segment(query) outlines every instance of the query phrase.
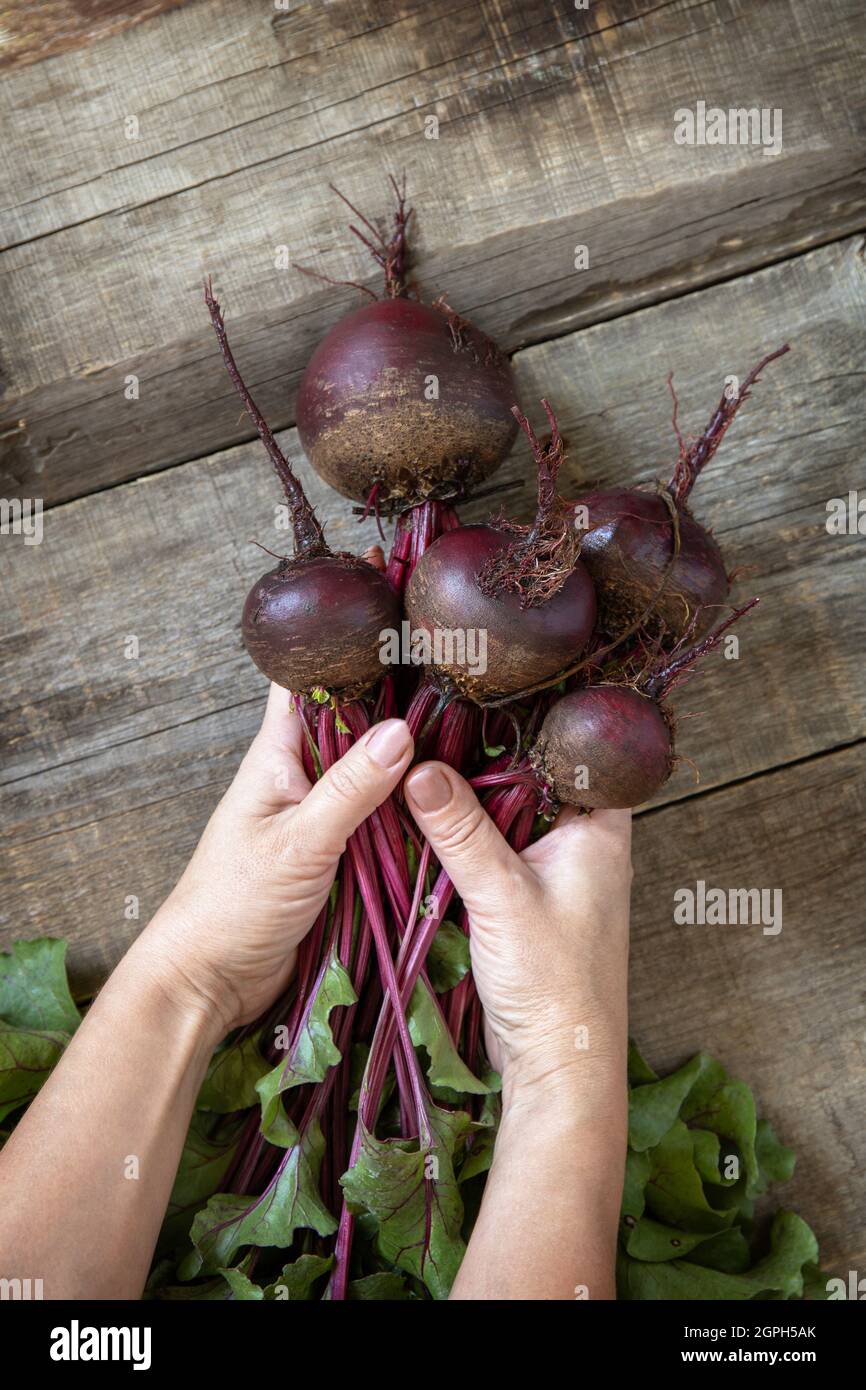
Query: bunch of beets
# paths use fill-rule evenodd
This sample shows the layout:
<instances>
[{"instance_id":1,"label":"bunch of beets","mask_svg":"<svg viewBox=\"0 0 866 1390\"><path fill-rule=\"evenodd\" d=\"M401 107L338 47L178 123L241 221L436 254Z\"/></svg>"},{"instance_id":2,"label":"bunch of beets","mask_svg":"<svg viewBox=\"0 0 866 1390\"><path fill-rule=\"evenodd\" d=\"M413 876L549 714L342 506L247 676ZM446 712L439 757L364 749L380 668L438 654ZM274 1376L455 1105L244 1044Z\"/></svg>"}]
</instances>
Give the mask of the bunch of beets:
<instances>
[{"instance_id":1,"label":"bunch of beets","mask_svg":"<svg viewBox=\"0 0 866 1390\"><path fill-rule=\"evenodd\" d=\"M301 485L242 381L210 285L205 294L223 360L286 490L295 550L254 584L243 611L243 638L261 672L292 692L306 732L305 763L311 780L321 775L376 721L401 715L414 734L417 759L442 759L470 779L499 830L518 851L544 830L563 802L590 811L642 804L664 784L677 761L667 694L751 603L724 610L730 584L719 546L688 509L691 489L762 369L788 347L766 356L737 389L726 389L702 437L688 444L677 429L679 455L669 484L590 491L567 502L556 487L565 447L548 402L549 439L542 443L518 408L510 363L493 342L443 300L424 304L408 274L406 191L392 181L398 205L390 237L352 208L362 227L351 227L384 270L384 292L339 321L314 352L300 386L296 411L300 440L316 472L370 514L397 516L392 548L385 567L330 548ZM482 1015L469 964L467 915L411 819L399 790L351 837L329 900L302 946L291 992L231 1045L237 1051L254 1042L261 1062L256 1088L261 1104L248 1118L217 1196L195 1217L185 1277L232 1268L246 1281L269 1245L327 1271L326 1297L343 1300L374 1269L403 1270L420 1296L446 1297L461 1258L466 1219L460 1186L488 1168L497 1118L498 1078L484 1057ZM474 494L507 456L520 428L530 441L537 469L537 511L530 525L499 518L484 525L460 525L453 503ZM384 665L385 638L408 620L414 660ZM487 663L466 659L466 633L484 633Z\"/></svg>"}]
</instances>

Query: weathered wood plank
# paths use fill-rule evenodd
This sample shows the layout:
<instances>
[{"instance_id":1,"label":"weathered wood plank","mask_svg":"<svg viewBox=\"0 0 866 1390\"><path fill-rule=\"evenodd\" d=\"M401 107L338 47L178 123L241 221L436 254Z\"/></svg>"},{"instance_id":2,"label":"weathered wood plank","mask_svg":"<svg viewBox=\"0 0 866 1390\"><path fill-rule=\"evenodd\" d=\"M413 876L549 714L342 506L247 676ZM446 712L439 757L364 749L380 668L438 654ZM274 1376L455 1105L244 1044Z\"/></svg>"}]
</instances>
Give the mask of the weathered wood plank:
<instances>
[{"instance_id":1,"label":"weathered wood plank","mask_svg":"<svg viewBox=\"0 0 866 1390\"><path fill-rule=\"evenodd\" d=\"M79 48L115 34L193 0L137 0L133 6L126 0L72 0L5 0L0 6L0 69L35 63L60 53Z\"/></svg>"},{"instance_id":2,"label":"weathered wood plank","mask_svg":"<svg viewBox=\"0 0 866 1390\"><path fill-rule=\"evenodd\" d=\"M862 1179L865 1151L862 1120L866 1099L863 908L866 881L860 831L866 811L863 747L831 755L639 817L636 824L630 1029L654 1064L664 1071L703 1046L753 1087L759 1107L798 1156L795 1177L775 1198L798 1211L814 1226L821 1245L824 1269L861 1268L866 1239L866 1199ZM781 892L782 931L765 935L761 925L676 925L673 920L675 890L695 887L698 879L715 888L764 888Z\"/></svg>"},{"instance_id":3,"label":"weathered wood plank","mask_svg":"<svg viewBox=\"0 0 866 1390\"><path fill-rule=\"evenodd\" d=\"M326 182L332 178L368 206L380 196L386 170L405 167L419 212L419 272L425 289L441 289L511 349L741 271L841 235L862 223L864 197L850 92L856 88L856 5L834 0L820 12L782 0L744 3L735 13L688 4L526 8L519 0L463 7L410 0L358 7L345 0L275 16L255 5L213 0L172 12L91 50L11 75L0 98L15 120L0 165L13 193L6 208L0 324L4 343L3 494L62 500L248 438L213 353L199 297L202 274L215 270L255 389L277 427L292 421L294 388L313 345L352 298L275 267L274 248L337 277L367 275ZM753 146L684 147L673 142L673 112L697 101L780 107L784 114L783 153L770 159ZM573 269L577 243L589 247L589 269ZM440 139L424 139L424 118L439 117ZM124 400L126 376L140 379L140 399ZM124 119L139 117L139 139L125 139Z\"/></svg>"}]
</instances>

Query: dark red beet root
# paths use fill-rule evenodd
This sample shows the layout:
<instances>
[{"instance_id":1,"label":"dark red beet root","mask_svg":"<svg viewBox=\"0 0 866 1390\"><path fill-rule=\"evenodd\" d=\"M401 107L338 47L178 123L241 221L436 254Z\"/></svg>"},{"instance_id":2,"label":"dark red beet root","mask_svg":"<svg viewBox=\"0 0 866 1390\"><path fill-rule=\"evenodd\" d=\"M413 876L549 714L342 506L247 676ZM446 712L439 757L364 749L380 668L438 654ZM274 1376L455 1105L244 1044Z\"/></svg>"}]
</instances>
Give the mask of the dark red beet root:
<instances>
[{"instance_id":1,"label":"dark red beet root","mask_svg":"<svg viewBox=\"0 0 866 1390\"><path fill-rule=\"evenodd\" d=\"M671 730L657 702L631 687L596 685L566 695L550 708L530 757L534 768L559 802L587 809L627 808L645 803L668 779L674 764Z\"/></svg>"},{"instance_id":2,"label":"dark red beet root","mask_svg":"<svg viewBox=\"0 0 866 1390\"><path fill-rule=\"evenodd\" d=\"M588 530L582 540L581 555L598 589L600 628L612 638L629 629L652 605L652 610L640 623L649 635L660 639L666 647L676 645L687 631L693 637L708 631L715 619L714 608L725 601L730 586L722 554L712 535L694 519L686 502L701 471L716 452L726 432L764 366L789 350L786 344L752 369L734 394L725 391L703 434L688 447L677 426L678 403L674 394L674 426L680 446L680 456L668 486L655 492L622 488L590 492L577 499L574 506L586 506ZM678 523L679 546L674 563L674 520Z\"/></svg>"},{"instance_id":3,"label":"dark red beet root","mask_svg":"<svg viewBox=\"0 0 866 1390\"><path fill-rule=\"evenodd\" d=\"M599 626L608 636L615 636L628 627L651 603L660 586L673 553L672 514L659 493L622 488L586 493L574 504L587 506L589 530L582 540L580 555L596 586L599 603ZM695 635L703 634L715 620L715 608L725 601L730 587L721 550L711 534L695 520L684 505L678 508L680 549L667 581L645 625L652 634L665 633L676 642L700 610Z\"/></svg>"},{"instance_id":4,"label":"dark red beet root","mask_svg":"<svg viewBox=\"0 0 866 1390\"><path fill-rule=\"evenodd\" d=\"M316 349L303 376L297 397L297 422L301 443L318 474L343 495L365 502L375 487L378 502L412 504L485 479L499 466L513 444L517 427L510 412L517 394L509 363L485 335L468 323L451 319L438 309L407 298L388 298L362 307L338 322ZM427 399L433 377L438 384L438 399Z\"/></svg>"},{"instance_id":5,"label":"dark red beet root","mask_svg":"<svg viewBox=\"0 0 866 1390\"><path fill-rule=\"evenodd\" d=\"M484 565L506 553L514 539L511 533L489 526L477 525L458 528L439 537L420 559L406 591L406 610L412 631L423 630L433 639L437 632L479 630L486 634L486 672L474 673L456 661L439 661L436 668L464 696L480 703L524 689L561 671L586 645L595 624L596 604L592 582L579 560L554 596L535 607L522 606L520 591L490 595L481 591L478 576Z\"/></svg>"},{"instance_id":6,"label":"dark red beet root","mask_svg":"<svg viewBox=\"0 0 866 1390\"><path fill-rule=\"evenodd\" d=\"M517 428L510 412L517 395L509 363L490 339L441 300L432 306L421 303L410 277L407 229L414 211L406 207L405 186L390 178L397 202L393 231L389 239L334 188L364 227L349 227L384 271L384 298L380 300L366 286L355 284L374 301L339 321L314 352L300 384L297 401L297 423L302 444L315 469L334 488L348 497L392 509L455 496L487 476L501 463L513 443Z\"/></svg>"},{"instance_id":7,"label":"dark red beet root","mask_svg":"<svg viewBox=\"0 0 866 1390\"><path fill-rule=\"evenodd\" d=\"M242 620L243 639L250 657L269 679L293 691L307 694L318 688L350 699L372 686L386 671L379 659L381 631L387 627L399 632L400 616L399 603L380 573L360 559L339 555L324 555L316 558L284 562L258 580L247 597Z\"/></svg>"},{"instance_id":8,"label":"dark red beet root","mask_svg":"<svg viewBox=\"0 0 866 1390\"><path fill-rule=\"evenodd\" d=\"M515 406L512 412L530 440L537 467L537 513L531 526L502 521L493 526L460 527L440 537L421 559L406 590L406 606L411 628L425 632L435 643L436 635L450 630L483 632L486 645L486 670L470 670L467 663L448 660L434 650L433 664L440 675L463 695L479 703L500 702L536 686L552 682L583 651L593 631L597 615L595 590L586 570L577 558L578 544L569 507L558 494L555 482L563 460L563 442L548 402L541 401L551 426L551 440L543 447L526 419Z\"/></svg>"}]
</instances>

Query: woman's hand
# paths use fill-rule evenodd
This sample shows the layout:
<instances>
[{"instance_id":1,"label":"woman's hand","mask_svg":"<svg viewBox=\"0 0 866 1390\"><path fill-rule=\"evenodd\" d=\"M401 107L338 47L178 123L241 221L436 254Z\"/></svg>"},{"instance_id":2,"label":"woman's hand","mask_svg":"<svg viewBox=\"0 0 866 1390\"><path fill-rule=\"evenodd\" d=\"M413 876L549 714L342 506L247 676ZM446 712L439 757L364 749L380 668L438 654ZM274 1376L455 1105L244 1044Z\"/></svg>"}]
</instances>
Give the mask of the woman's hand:
<instances>
[{"instance_id":1,"label":"woman's hand","mask_svg":"<svg viewBox=\"0 0 866 1390\"><path fill-rule=\"evenodd\" d=\"M406 779L407 798L418 823L469 910L472 969L485 1012L488 1053L503 1076L502 1116L479 1215L451 1293L452 1299L614 1299L614 1262L626 1152L627 957L630 882L630 812L596 812L590 817L564 810L550 833L518 856L506 843L464 780L443 764L423 764Z\"/></svg>"},{"instance_id":2,"label":"woman's hand","mask_svg":"<svg viewBox=\"0 0 866 1390\"><path fill-rule=\"evenodd\" d=\"M256 1017L287 987L300 944L327 899L341 854L351 833L391 793L408 766L414 746L406 722L394 718L377 724L311 788L301 761L302 726L286 691L272 685L263 723L233 782L214 813L181 880L133 947L140 961L148 960L157 979L184 1002L216 1013L222 1033Z\"/></svg>"},{"instance_id":3,"label":"woman's hand","mask_svg":"<svg viewBox=\"0 0 866 1390\"><path fill-rule=\"evenodd\" d=\"M463 779L442 763L425 763L406 779L407 798L417 822L469 910L472 969L486 1017L486 1040L491 1061L502 1072L506 1093L527 1093L542 1083L603 1082L613 1069L625 1097L624 1063L627 1034L627 978L631 815L629 811L596 812L584 817L569 809L561 812L552 831L518 855L510 848Z\"/></svg>"}]
</instances>

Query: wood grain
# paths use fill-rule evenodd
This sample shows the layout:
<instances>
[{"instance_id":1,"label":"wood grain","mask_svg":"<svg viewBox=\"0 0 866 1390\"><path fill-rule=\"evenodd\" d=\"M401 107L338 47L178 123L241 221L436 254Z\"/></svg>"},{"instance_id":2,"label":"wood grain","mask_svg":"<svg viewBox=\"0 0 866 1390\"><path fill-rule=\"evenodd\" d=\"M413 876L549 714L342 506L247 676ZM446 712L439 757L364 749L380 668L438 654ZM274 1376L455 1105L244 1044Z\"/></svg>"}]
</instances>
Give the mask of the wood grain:
<instances>
[{"instance_id":1,"label":"wood grain","mask_svg":"<svg viewBox=\"0 0 866 1390\"><path fill-rule=\"evenodd\" d=\"M354 298L275 266L275 248L328 275L373 281L326 184L332 179L375 214L383 210L386 171L405 167L418 212L418 274L426 292L441 290L511 350L741 272L844 235L863 223L863 175L855 104L857 6L848 0L807 8L786 0L705 5L617 3L581 10L515 0L458 6L452 0L300 5L279 16L251 0L213 0L181 8L87 50L9 75L0 97L11 126L0 164L10 195L2 215L0 330L3 342L0 492L58 502L249 438L213 352L199 294L203 274L215 272L251 381L276 427L292 422L294 389L313 344ZM783 151L770 159L754 146L686 148L673 143L673 112L700 99L784 110ZM589 247L589 269L574 271L575 245ZM424 138L424 119L439 118L439 139ZM140 400L123 396L129 375L139 379ZM138 139L124 138L129 115L139 119Z\"/></svg>"},{"instance_id":2,"label":"wood grain","mask_svg":"<svg viewBox=\"0 0 866 1390\"><path fill-rule=\"evenodd\" d=\"M239 618L243 595L267 562L248 537L281 551L287 538L273 526L278 490L260 448L245 446L52 510L40 547L8 536L0 553L0 585L8 671L0 707L0 736L5 747L2 823L9 845L0 901L5 936L53 931L74 937L74 965L91 979L117 959L136 924L123 919L123 898L136 893L144 921L169 889L257 725L264 686L240 647ZM826 499L863 484L858 402L864 347L862 261L856 241L574 335L517 357L526 395L550 390L574 443L569 468L574 492L587 471L610 482L648 473L672 450L664 370L678 365L685 428L701 427L729 366L741 369L783 325L797 348L768 370L700 485L698 515L715 525L730 561L757 566L739 592L759 592L763 605L742 624L740 661L716 660L678 696L680 752L699 764L706 789L862 739L866 730L861 537L826 534ZM302 464L294 431L282 435L337 548L359 549L376 537L372 521L358 527L347 508ZM663 800L692 797L696 785L686 764L661 794ZM528 475L526 455L519 451L507 473ZM127 658L125 641L137 637L140 655ZM486 513L480 502L465 517Z\"/></svg>"},{"instance_id":3,"label":"wood grain","mask_svg":"<svg viewBox=\"0 0 866 1390\"><path fill-rule=\"evenodd\" d=\"M4 0L0 5L0 69L35 63L49 57L88 45L141 23L191 0L112 0Z\"/></svg>"}]
</instances>

